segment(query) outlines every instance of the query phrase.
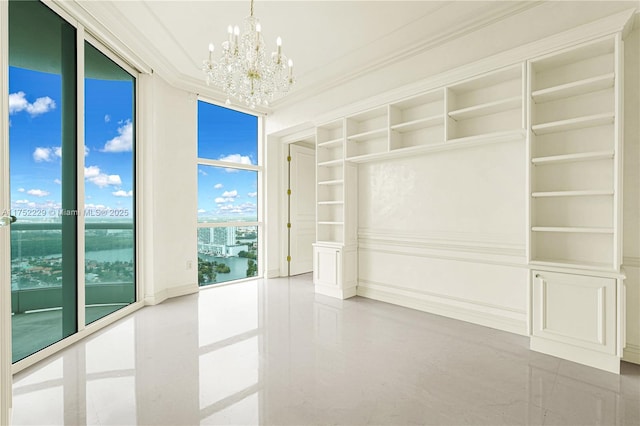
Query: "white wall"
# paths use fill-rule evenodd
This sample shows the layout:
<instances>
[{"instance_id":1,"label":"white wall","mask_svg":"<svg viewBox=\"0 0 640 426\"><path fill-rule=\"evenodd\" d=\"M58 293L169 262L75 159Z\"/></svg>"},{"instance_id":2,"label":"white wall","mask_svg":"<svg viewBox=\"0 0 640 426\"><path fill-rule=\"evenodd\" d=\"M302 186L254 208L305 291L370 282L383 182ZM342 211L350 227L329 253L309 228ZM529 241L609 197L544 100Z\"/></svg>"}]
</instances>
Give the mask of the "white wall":
<instances>
[{"instance_id":1,"label":"white wall","mask_svg":"<svg viewBox=\"0 0 640 426\"><path fill-rule=\"evenodd\" d=\"M527 276L525 250L525 140L521 139L487 146L360 165L358 179L359 273L358 294L447 315L526 335L527 301Z\"/></svg>"},{"instance_id":2,"label":"white wall","mask_svg":"<svg viewBox=\"0 0 640 426\"><path fill-rule=\"evenodd\" d=\"M145 289L144 299L146 303L153 304L161 302L168 297L173 297L197 291L197 213L197 171L196 167L197 145L197 99L195 95L173 88L156 75L142 77L143 102L142 109L143 118L142 177L143 241L142 264ZM187 266L187 262L191 262L191 270Z\"/></svg>"}]
</instances>

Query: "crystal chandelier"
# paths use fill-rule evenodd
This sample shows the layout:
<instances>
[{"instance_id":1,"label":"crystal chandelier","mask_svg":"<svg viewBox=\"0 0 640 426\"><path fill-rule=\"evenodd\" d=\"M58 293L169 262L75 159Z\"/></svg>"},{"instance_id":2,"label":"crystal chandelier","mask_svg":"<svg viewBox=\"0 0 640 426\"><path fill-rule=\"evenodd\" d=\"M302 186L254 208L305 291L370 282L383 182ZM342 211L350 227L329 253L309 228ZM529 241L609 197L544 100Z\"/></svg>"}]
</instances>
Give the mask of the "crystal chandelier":
<instances>
[{"instance_id":1,"label":"crystal chandelier","mask_svg":"<svg viewBox=\"0 0 640 426\"><path fill-rule=\"evenodd\" d=\"M206 75L206 84L220 87L227 97L226 103L231 104L231 97L251 108L258 106L268 106L274 95L286 93L294 82L293 73L293 61L282 54L282 39L277 37L277 49L270 54L266 54L259 20L254 15L253 0L251 0L250 15L244 19L244 27L242 33L237 25L228 27L228 39L221 44L222 50L221 56L217 61L213 60L214 44L209 44L209 58L203 61L203 70Z\"/></svg>"}]
</instances>

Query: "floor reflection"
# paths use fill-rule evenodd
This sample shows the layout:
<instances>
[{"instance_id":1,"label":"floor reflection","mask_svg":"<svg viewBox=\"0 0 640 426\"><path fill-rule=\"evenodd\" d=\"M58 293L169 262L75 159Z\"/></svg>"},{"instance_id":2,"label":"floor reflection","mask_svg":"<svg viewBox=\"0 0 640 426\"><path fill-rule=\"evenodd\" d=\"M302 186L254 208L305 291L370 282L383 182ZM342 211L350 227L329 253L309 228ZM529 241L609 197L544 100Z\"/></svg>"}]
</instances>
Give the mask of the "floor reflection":
<instances>
[{"instance_id":1,"label":"floor reflection","mask_svg":"<svg viewBox=\"0 0 640 426\"><path fill-rule=\"evenodd\" d=\"M141 310L14 377L14 424L155 424L178 425L215 424L531 424L640 424L640 366L623 363L623 374L619 376L529 351L527 338L458 321L361 298L339 301L314 294L310 275L288 279L262 280L208 289Z\"/></svg>"}]
</instances>

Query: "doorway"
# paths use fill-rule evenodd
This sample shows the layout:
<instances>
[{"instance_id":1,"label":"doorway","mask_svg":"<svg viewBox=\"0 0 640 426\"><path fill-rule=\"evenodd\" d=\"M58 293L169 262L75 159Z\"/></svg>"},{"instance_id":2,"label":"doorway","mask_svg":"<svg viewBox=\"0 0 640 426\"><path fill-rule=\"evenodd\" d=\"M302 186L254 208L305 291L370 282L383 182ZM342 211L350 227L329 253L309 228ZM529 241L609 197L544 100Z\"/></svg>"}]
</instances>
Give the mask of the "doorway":
<instances>
[{"instance_id":1,"label":"doorway","mask_svg":"<svg viewBox=\"0 0 640 426\"><path fill-rule=\"evenodd\" d=\"M287 242L286 246L287 250L287 276L293 276L311 272L313 268L313 244L316 238L315 221L315 148L313 139L294 142L288 145L286 178L287 190L286 222Z\"/></svg>"}]
</instances>

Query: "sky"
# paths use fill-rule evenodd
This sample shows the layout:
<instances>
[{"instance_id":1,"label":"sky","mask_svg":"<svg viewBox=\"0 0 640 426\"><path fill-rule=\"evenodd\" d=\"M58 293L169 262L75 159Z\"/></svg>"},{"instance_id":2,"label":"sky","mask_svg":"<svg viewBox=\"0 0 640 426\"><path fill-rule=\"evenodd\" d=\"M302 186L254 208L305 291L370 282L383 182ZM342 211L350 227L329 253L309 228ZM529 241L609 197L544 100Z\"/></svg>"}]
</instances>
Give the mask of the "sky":
<instances>
[{"instance_id":1,"label":"sky","mask_svg":"<svg viewBox=\"0 0 640 426\"><path fill-rule=\"evenodd\" d=\"M198 101L198 158L218 160L249 165L257 165L258 131L258 118L254 116L204 102ZM230 168L222 168L198 164L198 221L238 221L257 221L257 172Z\"/></svg>"},{"instance_id":2,"label":"sky","mask_svg":"<svg viewBox=\"0 0 640 426\"><path fill-rule=\"evenodd\" d=\"M10 67L10 150L11 206L15 215L26 221L57 218L61 207L61 129L62 107L60 75ZM123 216L109 216L111 211L125 212L124 217L133 217L133 176L134 92L133 81L117 81L85 79L85 170L85 214L88 220L118 218ZM258 117L199 101L198 106L198 157L248 165L257 165ZM209 166L198 164L198 216L200 221L257 221L257 172Z\"/></svg>"},{"instance_id":3,"label":"sky","mask_svg":"<svg viewBox=\"0 0 640 426\"><path fill-rule=\"evenodd\" d=\"M10 67L9 72L10 154L11 206L16 216L22 216L23 221L56 218L61 207L61 120L62 116L61 75ZM125 217L133 216L133 95L133 81L113 81L85 79L85 211L96 212L96 216L109 215L110 209L126 213Z\"/></svg>"}]
</instances>

